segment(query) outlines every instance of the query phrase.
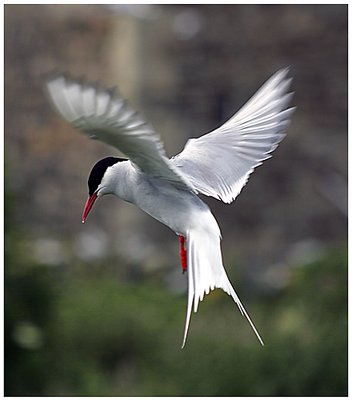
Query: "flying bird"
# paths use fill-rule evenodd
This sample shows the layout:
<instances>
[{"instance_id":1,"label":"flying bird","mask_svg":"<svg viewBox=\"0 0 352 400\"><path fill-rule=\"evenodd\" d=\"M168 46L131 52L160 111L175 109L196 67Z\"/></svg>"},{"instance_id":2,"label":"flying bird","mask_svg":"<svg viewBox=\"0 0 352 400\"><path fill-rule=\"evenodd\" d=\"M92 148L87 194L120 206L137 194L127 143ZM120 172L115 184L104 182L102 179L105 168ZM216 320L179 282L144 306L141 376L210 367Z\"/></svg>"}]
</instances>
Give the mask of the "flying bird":
<instances>
[{"instance_id":1,"label":"flying bird","mask_svg":"<svg viewBox=\"0 0 352 400\"><path fill-rule=\"evenodd\" d=\"M182 270L188 273L188 301L182 348L186 342L192 309L196 312L200 301L213 289L220 288L232 297L241 312L247 319L262 346L263 341L231 284L224 269L220 245L221 233L217 222L207 205L199 198L199 194L213 197L230 204L238 195L254 169L267 159L283 138L295 107L288 107L293 94L289 89L291 82L287 68L276 72L239 111L220 127L202 136L188 140L182 152L171 158L167 157L160 137L148 123L113 89L106 89L62 75L57 75L47 80L47 92L59 114L76 128L88 136L111 145L124 154L127 158L107 157L97 162L91 170L88 181L89 194L82 216L84 222L97 199L104 195L112 194L138 207L173 230L179 238Z\"/></svg>"}]
</instances>

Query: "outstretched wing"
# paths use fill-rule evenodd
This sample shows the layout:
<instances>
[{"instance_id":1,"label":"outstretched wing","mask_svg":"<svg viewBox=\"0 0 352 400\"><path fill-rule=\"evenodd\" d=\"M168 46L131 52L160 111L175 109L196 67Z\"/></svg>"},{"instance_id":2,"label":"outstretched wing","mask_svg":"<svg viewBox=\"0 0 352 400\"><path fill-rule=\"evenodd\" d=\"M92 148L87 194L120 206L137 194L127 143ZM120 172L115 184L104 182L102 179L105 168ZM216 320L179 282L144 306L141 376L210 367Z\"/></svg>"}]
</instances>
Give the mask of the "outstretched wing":
<instances>
[{"instance_id":1,"label":"outstretched wing","mask_svg":"<svg viewBox=\"0 0 352 400\"><path fill-rule=\"evenodd\" d=\"M190 139L181 153L170 160L178 167L195 189L203 194L220 199L226 203L231 203L238 195L256 166L260 165L266 159L271 157L270 153L275 149L284 136L284 132L289 123L290 118L295 108L286 108L293 94L287 92L292 80L287 78L288 69L277 71L237 113L218 129L196 139Z\"/></svg>"},{"instance_id":2,"label":"outstretched wing","mask_svg":"<svg viewBox=\"0 0 352 400\"><path fill-rule=\"evenodd\" d=\"M178 186L192 190L190 184L170 161L167 157L159 137L150 125L149 125L133 110L127 104L114 90L106 90L87 83L81 83L61 75L50 79L47 83L47 91L56 109L68 122L91 138L97 139L113 146L123 153L142 171L154 177L166 180Z\"/></svg>"}]
</instances>

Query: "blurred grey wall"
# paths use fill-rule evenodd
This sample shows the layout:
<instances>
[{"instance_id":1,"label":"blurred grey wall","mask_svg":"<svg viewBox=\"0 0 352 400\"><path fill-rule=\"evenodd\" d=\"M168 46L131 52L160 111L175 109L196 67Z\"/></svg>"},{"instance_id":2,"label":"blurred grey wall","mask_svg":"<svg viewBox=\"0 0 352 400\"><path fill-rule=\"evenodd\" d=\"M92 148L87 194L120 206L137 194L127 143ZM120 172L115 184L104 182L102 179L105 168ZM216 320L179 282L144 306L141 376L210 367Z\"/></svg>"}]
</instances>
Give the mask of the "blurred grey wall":
<instances>
[{"instance_id":1,"label":"blurred grey wall","mask_svg":"<svg viewBox=\"0 0 352 400\"><path fill-rule=\"evenodd\" d=\"M290 66L297 109L285 139L269 160L256 170L234 204L228 206L206 197L222 229L225 263L230 270L235 265L264 284L281 285L279 274L270 271L283 271L292 264L316 257L323 249L346 241L347 223L347 5L5 5L5 134L6 190L15 198L16 218L32 242L34 253L55 263L75 256L88 260L115 253L129 260L144 260L145 268L178 268L177 242L172 232L135 208L113 198L103 198L96 205L86 224L82 226L80 218L87 191L86 182L92 165L100 158L117 153L114 149L81 136L54 113L44 93L45 76L53 71L62 71L110 86L117 86L125 98L150 121L163 138L169 156L180 152L188 138L199 136L217 127L238 110L270 75L282 67Z\"/></svg>"}]
</instances>

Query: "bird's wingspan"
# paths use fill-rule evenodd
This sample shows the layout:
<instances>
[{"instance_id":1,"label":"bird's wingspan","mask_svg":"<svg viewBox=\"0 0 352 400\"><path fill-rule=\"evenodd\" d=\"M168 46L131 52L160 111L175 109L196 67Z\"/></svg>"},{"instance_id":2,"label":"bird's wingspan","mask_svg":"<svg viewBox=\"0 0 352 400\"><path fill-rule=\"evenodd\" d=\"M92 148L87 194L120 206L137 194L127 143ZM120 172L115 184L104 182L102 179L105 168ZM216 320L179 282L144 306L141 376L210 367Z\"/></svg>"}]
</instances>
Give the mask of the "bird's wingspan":
<instances>
[{"instance_id":1,"label":"bird's wingspan","mask_svg":"<svg viewBox=\"0 0 352 400\"><path fill-rule=\"evenodd\" d=\"M207 134L196 139L189 139L183 151L171 160L179 169L197 191L216 198L230 204L238 195L256 166L260 165L266 159L270 157L270 153L275 149L284 136L284 132L289 123L289 119L295 108L287 108L293 94L288 92L291 81L287 76L288 69L283 69L274 74L242 108L231 118L219 128Z\"/></svg>"},{"instance_id":2,"label":"bird's wingspan","mask_svg":"<svg viewBox=\"0 0 352 400\"><path fill-rule=\"evenodd\" d=\"M90 84L78 82L63 75L59 75L47 81L47 91L56 109L68 122L91 138L100 140L115 147L123 153L142 171L154 177L166 180L177 186L192 190L192 186L170 161L166 155L161 140L152 127L145 122L142 117L128 106L124 99L119 96L116 91L103 89Z\"/></svg>"}]
</instances>

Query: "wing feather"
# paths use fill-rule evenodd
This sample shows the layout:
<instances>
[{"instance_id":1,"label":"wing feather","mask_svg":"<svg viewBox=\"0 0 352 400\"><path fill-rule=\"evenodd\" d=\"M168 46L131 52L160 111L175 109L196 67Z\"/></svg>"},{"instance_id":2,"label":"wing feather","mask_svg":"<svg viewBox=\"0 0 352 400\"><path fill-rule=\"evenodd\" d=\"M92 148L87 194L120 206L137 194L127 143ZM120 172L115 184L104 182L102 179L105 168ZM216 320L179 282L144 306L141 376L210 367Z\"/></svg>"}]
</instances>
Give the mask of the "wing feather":
<instances>
[{"instance_id":1,"label":"wing feather","mask_svg":"<svg viewBox=\"0 0 352 400\"><path fill-rule=\"evenodd\" d=\"M108 90L89 84L75 81L65 76L61 75L50 79L47 83L47 91L57 111L69 122L75 127L90 137L100 140L115 147L123 153L142 171L153 176L170 182L175 185L189 190L193 190L190 183L167 157L160 139L152 127L145 122L142 117L131 108L127 104L114 90Z\"/></svg>"},{"instance_id":2,"label":"wing feather","mask_svg":"<svg viewBox=\"0 0 352 400\"><path fill-rule=\"evenodd\" d=\"M277 71L238 112L219 128L196 139L190 139L181 153L174 157L172 161L188 179L196 190L206 195L214 197L230 204L237 196L247 181L254 168L261 165L263 161L271 157L270 153L275 150L279 143L285 136L285 132L295 107L287 108L293 94L287 92L291 83L291 78L286 78L289 69Z\"/></svg>"}]
</instances>

